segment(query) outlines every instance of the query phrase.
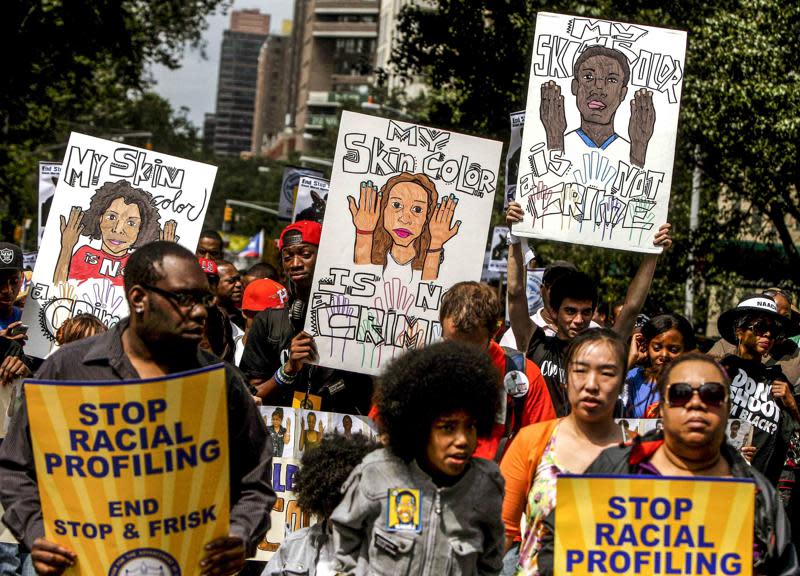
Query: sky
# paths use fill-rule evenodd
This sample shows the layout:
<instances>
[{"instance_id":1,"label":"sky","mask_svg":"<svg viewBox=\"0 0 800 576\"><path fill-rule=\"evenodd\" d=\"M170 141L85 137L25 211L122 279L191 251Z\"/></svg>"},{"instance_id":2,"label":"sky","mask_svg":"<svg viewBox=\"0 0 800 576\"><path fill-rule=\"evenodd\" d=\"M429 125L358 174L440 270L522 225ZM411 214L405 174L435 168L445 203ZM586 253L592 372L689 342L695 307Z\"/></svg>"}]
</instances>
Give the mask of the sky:
<instances>
[{"instance_id":1,"label":"sky","mask_svg":"<svg viewBox=\"0 0 800 576\"><path fill-rule=\"evenodd\" d=\"M204 114L215 110L215 106L220 49L223 31L230 25L230 9L227 14L213 13L208 19L208 27L203 36L206 43L206 59L202 58L200 51L187 50L184 56L181 68L172 71L162 66L153 66L151 73L156 82L154 91L168 100L175 110L185 105L189 110L189 118L194 125L202 129ZM271 32L280 33L282 20L291 20L293 9L293 0L235 0L231 10L259 8L262 13L271 14Z\"/></svg>"}]
</instances>

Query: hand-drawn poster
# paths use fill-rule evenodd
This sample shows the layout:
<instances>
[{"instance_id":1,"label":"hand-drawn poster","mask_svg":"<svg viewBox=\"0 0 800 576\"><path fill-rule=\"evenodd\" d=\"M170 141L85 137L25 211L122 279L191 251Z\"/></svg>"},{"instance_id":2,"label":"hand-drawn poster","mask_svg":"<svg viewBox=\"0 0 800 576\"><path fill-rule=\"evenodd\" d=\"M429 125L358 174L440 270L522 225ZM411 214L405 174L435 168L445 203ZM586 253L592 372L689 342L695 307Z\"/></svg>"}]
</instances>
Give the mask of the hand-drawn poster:
<instances>
[{"instance_id":1,"label":"hand-drawn poster","mask_svg":"<svg viewBox=\"0 0 800 576\"><path fill-rule=\"evenodd\" d=\"M507 271L508 247L507 240L510 229L506 226L495 226L493 230L492 239L490 246L490 257L488 265L488 270L497 272L504 273Z\"/></svg>"},{"instance_id":2,"label":"hand-drawn poster","mask_svg":"<svg viewBox=\"0 0 800 576\"><path fill-rule=\"evenodd\" d=\"M324 217L328 193L329 193L329 181L325 179L306 176L302 176L299 181L296 200L294 206L293 221L304 220L310 220L322 223Z\"/></svg>"},{"instance_id":3,"label":"hand-drawn poster","mask_svg":"<svg viewBox=\"0 0 800 576\"><path fill-rule=\"evenodd\" d=\"M288 220L292 218L294 206L298 191L299 180L303 176L307 176L319 178L324 177L323 173L317 170L313 169L294 167L288 167L284 170L281 187L281 193L279 199L279 209L280 217Z\"/></svg>"},{"instance_id":4,"label":"hand-drawn poster","mask_svg":"<svg viewBox=\"0 0 800 576\"><path fill-rule=\"evenodd\" d=\"M525 110L517 112L510 113L510 137L509 146L506 155L505 173L504 178L505 182L504 209L507 208L508 202L514 199L516 192L516 184L518 176L520 155L525 117Z\"/></svg>"},{"instance_id":5,"label":"hand-drawn poster","mask_svg":"<svg viewBox=\"0 0 800 576\"><path fill-rule=\"evenodd\" d=\"M229 533L229 468L227 411L218 408L227 404L224 370L221 364L203 369L150 380L93 383L29 380L24 384L46 539L69 548L77 554L78 562L67 574L123 576L134 574L197 574L206 543Z\"/></svg>"},{"instance_id":6,"label":"hand-drawn poster","mask_svg":"<svg viewBox=\"0 0 800 576\"><path fill-rule=\"evenodd\" d=\"M70 137L42 243L32 280L33 284L23 312L23 322L30 327L26 354L42 358L50 352L58 327L68 318L79 313L91 313L110 327L128 314L124 296L123 273L129 255L138 247L159 239L175 241L194 251L201 231L216 172L216 167L119 143L74 133Z\"/></svg>"},{"instance_id":7,"label":"hand-drawn poster","mask_svg":"<svg viewBox=\"0 0 800 576\"><path fill-rule=\"evenodd\" d=\"M524 220L512 229L518 235L641 252L658 253L662 249L651 244L656 231L667 219L685 56L686 32L541 12L537 14L527 105L526 119L515 200L524 208Z\"/></svg>"},{"instance_id":8,"label":"hand-drawn poster","mask_svg":"<svg viewBox=\"0 0 800 576\"><path fill-rule=\"evenodd\" d=\"M321 365L376 375L395 354L425 345L440 338L439 305L443 293L456 282L480 278L493 200L498 183L498 172L502 143L438 129L344 111L341 120L328 199L305 330L315 337Z\"/></svg>"},{"instance_id":9,"label":"hand-drawn poster","mask_svg":"<svg viewBox=\"0 0 800 576\"><path fill-rule=\"evenodd\" d=\"M259 561L268 560L278 548L288 534L317 522L317 518L299 509L294 488L295 476L301 466L301 456L304 450L311 449L319 443L324 433L337 432L347 435L364 434L374 440L377 436L377 430L373 422L366 417L285 407L263 406L260 409L272 437L274 450L272 480L277 499L271 512L271 524L268 532L258 546L254 559ZM320 436L307 434L310 429L314 430Z\"/></svg>"},{"instance_id":10,"label":"hand-drawn poster","mask_svg":"<svg viewBox=\"0 0 800 576\"><path fill-rule=\"evenodd\" d=\"M39 162L38 210L38 225L37 246L41 248L42 239L49 213L61 170L61 163L57 162L44 162Z\"/></svg>"}]
</instances>

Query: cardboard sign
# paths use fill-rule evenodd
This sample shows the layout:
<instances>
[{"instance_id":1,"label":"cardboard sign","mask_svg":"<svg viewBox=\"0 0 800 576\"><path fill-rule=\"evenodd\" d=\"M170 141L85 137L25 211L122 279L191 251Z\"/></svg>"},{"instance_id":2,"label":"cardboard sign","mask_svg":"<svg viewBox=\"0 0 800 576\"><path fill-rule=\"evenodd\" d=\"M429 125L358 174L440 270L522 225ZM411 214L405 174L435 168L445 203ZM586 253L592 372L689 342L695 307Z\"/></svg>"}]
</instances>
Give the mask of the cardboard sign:
<instances>
[{"instance_id":1,"label":"cardboard sign","mask_svg":"<svg viewBox=\"0 0 800 576\"><path fill-rule=\"evenodd\" d=\"M288 220L292 218L294 205L297 197L299 183L301 176L307 176L321 178L323 177L323 173L317 170L297 167L288 167L284 170L281 187L281 193L279 199L279 209L280 217Z\"/></svg>"},{"instance_id":2,"label":"cardboard sign","mask_svg":"<svg viewBox=\"0 0 800 576\"><path fill-rule=\"evenodd\" d=\"M26 353L42 359L51 351L57 330L66 319L80 313L92 313L110 328L128 313L123 286L123 272L129 256L137 247L159 239L176 241L194 252L198 242L217 169L213 166L72 132L69 141L32 280L32 286L23 312L23 322L30 327Z\"/></svg>"},{"instance_id":3,"label":"cardboard sign","mask_svg":"<svg viewBox=\"0 0 800 576\"><path fill-rule=\"evenodd\" d=\"M396 354L436 341L442 333L437 314L443 293L457 282L480 278L502 147L502 143L432 128L344 111L341 120L328 199L305 330L315 337L321 365L374 375Z\"/></svg>"},{"instance_id":4,"label":"cardboard sign","mask_svg":"<svg viewBox=\"0 0 800 576\"><path fill-rule=\"evenodd\" d=\"M268 560L284 540L288 534L317 522L318 519L303 511L297 506L297 497L294 491L295 476L300 467L300 460L304 452L318 444L325 432L337 432L345 435L364 434L375 440L377 432L372 421L363 416L359 416L274 406L262 406L260 410L273 444L273 487L278 497L271 513L271 523L269 531L258 546L255 560Z\"/></svg>"},{"instance_id":5,"label":"cardboard sign","mask_svg":"<svg viewBox=\"0 0 800 576\"><path fill-rule=\"evenodd\" d=\"M311 220L321 223L323 222L330 185L327 179L304 176L300 178L297 190L297 197L295 202L292 220Z\"/></svg>"},{"instance_id":6,"label":"cardboard sign","mask_svg":"<svg viewBox=\"0 0 800 576\"><path fill-rule=\"evenodd\" d=\"M53 198L59 178L61 169L61 163L55 162L39 162L38 209L38 225L37 246L41 247L42 238L48 218Z\"/></svg>"},{"instance_id":7,"label":"cardboard sign","mask_svg":"<svg viewBox=\"0 0 800 576\"><path fill-rule=\"evenodd\" d=\"M558 476L555 540L554 573L558 575L627 574L669 575L676 574L724 574L749 576L752 570L755 482L743 479L732 479L573 475L566 474Z\"/></svg>"},{"instance_id":8,"label":"cardboard sign","mask_svg":"<svg viewBox=\"0 0 800 576\"><path fill-rule=\"evenodd\" d=\"M539 12L537 17L516 197L526 213L523 221L512 229L518 235L641 252L660 253L652 243L656 231L667 219L685 56L686 32L588 18Z\"/></svg>"},{"instance_id":9,"label":"cardboard sign","mask_svg":"<svg viewBox=\"0 0 800 576\"><path fill-rule=\"evenodd\" d=\"M229 533L229 467L227 411L218 409L227 405L224 367L220 365L152 380L83 383L27 380L25 388L32 444L45 528L45 538L74 550L79 560L66 574L123 576L129 574L156 574L173 575L198 573L205 543Z\"/></svg>"}]
</instances>

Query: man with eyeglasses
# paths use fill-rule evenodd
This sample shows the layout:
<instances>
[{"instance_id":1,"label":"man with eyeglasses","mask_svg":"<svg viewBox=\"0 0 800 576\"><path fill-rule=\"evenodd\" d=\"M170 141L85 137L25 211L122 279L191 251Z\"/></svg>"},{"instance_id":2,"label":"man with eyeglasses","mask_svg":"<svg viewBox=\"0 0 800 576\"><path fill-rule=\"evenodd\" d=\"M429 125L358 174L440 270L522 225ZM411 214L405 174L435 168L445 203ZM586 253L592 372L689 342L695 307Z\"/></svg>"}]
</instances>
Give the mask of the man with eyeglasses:
<instances>
[{"instance_id":1,"label":"man with eyeglasses","mask_svg":"<svg viewBox=\"0 0 800 576\"><path fill-rule=\"evenodd\" d=\"M40 379L79 381L115 381L153 378L219 363L218 358L199 348L208 311L214 297L202 268L191 251L173 242L157 241L137 249L128 260L124 280L130 315L107 332L63 347L48 358L36 375ZM232 366L226 364L230 467L230 534L209 542L199 571L203 574L233 574L242 569L247 553L253 551L269 527L269 514L276 498L271 486L271 466L272 450L266 428L247 389L243 376ZM75 553L45 539L26 409L24 402L0 450L0 498L6 510L3 520L12 533L30 549L32 562L38 573L59 574L76 561Z\"/></svg>"},{"instance_id":2,"label":"man with eyeglasses","mask_svg":"<svg viewBox=\"0 0 800 576\"><path fill-rule=\"evenodd\" d=\"M724 357L721 362L731 378L730 418L750 421L754 431L752 447L742 447L742 454L777 487L793 431L800 420L797 402L787 378L778 366L765 366L762 360L772 347L776 338L781 335L788 324L786 318L778 314L774 300L762 294L748 294L738 304L736 308L724 312L718 319L718 328L723 337L736 344L735 352Z\"/></svg>"}]
</instances>

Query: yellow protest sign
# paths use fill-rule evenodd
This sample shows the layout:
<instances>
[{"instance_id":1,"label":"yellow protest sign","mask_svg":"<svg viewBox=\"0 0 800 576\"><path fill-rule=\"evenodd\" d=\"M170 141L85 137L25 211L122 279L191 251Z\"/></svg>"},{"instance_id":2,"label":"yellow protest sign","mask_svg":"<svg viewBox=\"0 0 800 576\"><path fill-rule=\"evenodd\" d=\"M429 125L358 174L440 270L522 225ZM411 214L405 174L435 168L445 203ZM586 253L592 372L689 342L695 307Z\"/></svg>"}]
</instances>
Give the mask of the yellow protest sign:
<instances>
[{"instance_id":1,"label":"yellow protest sign","mask_svg":"<svg viewBox=\"0 0 800 576\"><path fill-rule=\"evenodd\" d=\"M717 574L751 576L752 560L755 483L744 479L713 479L665 478L634 476L596 476L560 475L557 481L557 496L554 573L558 575L620 574L653 575L694 575Z\"/></svg>"},{"instance_id":2,"label":"yellow protest sign","mask_svg":"<svg viewBox=\"0 0 800 576\"><path fill-rule=\"evenodd\" d=\"M158 574L163 576L198 573L204 545L215 538L229 534L229 471L227 401L224 368L219 365L158 379L127 382L80 382L26 381L25 389L33 449L45 528L45 538L70 548L79 556L76 566L67 574L120 576L132 574Z\"/></svg>"}]
</instances>

